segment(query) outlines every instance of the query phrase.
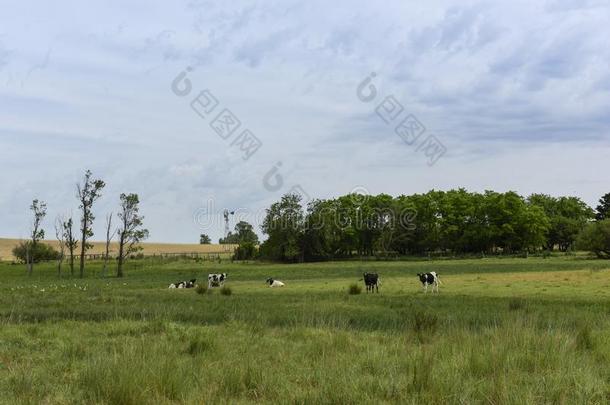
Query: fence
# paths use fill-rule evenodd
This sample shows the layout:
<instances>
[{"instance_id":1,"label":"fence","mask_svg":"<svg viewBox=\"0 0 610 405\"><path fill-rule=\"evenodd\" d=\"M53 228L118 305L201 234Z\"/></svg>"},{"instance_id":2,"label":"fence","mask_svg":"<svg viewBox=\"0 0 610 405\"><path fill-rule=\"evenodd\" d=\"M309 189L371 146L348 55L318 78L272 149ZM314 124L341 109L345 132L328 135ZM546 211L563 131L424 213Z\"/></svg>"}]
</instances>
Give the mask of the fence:
<instances>
[{"instance_id":1,"label":"fence","mask_svg":"<svg viewBox=\"0 0 610 405\"><path fill-rule=\"evenodd\" d=\"M184 252L164 253L158 253L146 254L141 252L129 255L128 259L139 259L158 258L162 259L171 258L198 259L206 261L213 261L221 259L224 256L231 256L233 252L218 253ZM97 254L84 254L85 260L102 260L105 258L105 254L95 253ZM74 255L75 261L80 260L80 255ZM110 259L115 259L117 255L110 254Z\"/></svg>"}]
</instances>

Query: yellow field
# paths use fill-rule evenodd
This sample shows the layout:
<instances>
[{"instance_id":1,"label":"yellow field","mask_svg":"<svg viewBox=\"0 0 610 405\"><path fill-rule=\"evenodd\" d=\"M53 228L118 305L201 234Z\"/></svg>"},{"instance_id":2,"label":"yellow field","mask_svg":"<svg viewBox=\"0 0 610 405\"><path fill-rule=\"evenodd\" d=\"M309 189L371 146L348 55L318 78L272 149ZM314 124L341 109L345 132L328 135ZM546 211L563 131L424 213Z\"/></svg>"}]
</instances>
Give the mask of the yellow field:
<instances>
[{"instance_id":1,"label":"yellow field","mask_svg":"<svg viewBox=\"0 0 610 405\"><path fill-rule=\"evenodd\" d=\"M229 245L211 244L207 245L193 244L150 243L142 243L141 245L143 248L142 253L146 254L173 253L231 253L237 245ZM8 239L0 238L0 260L9 261L14 260L12 253L12 249L19 243L20 239ZM91 249L87 251L87 254L100 254L105 252L105 242L94 242ZM118 250L118 243L112 242L110 248L111 254L115 254ZM59 243L55 240L45 240L44 243L47 243L56 248Z\"/></svg>"}]
</instances>

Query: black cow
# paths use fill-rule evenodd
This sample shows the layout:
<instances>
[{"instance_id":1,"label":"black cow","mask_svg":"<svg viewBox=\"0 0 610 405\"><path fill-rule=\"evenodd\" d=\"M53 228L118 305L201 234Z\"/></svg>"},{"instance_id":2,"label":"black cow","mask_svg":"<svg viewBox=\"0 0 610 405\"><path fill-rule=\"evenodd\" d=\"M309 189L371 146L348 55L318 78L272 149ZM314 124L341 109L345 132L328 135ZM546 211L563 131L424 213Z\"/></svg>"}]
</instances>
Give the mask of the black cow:
<instances>
[{"instance_id":1,"label":"black cow","mask_svg":"<svg viewBox=\"0 0 610 405\"><path fill-rule=\"evenodd\" d=\"M363 275L363 279L365 284L367 293L370 291L373 292L375 291L378 292L379 278L378 274L376 273L364 273Z\"/></svg>"}]
</instances>

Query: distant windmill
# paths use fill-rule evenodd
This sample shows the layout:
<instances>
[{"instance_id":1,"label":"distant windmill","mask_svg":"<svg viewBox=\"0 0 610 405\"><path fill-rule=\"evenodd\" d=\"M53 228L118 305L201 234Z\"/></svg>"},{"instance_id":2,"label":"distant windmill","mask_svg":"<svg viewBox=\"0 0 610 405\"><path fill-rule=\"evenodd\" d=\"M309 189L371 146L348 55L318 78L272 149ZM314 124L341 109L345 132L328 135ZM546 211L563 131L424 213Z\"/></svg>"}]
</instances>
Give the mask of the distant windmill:
<instances>
[{"instance_id":1,"label":"distant windmill","mask_svg":"<svg viewBox=\"0 0 610 405\"><path fill-rule=\"evenodd\" d=\"M229 233L229 215L234 215L234 211L230 211L227 209L225 209L223 215L224 215L225 227L224 234L224 238L227 238Z\"/></svg>"}]
</instances>

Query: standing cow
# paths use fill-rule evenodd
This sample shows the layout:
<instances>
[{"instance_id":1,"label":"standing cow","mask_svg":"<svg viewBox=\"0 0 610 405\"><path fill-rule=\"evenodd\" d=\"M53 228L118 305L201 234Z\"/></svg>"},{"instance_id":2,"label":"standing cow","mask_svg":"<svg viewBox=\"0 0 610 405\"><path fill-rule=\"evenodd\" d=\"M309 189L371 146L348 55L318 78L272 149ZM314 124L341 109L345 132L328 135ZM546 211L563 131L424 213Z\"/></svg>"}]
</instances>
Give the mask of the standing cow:
<instances>
[{"instance_id":1,"label":"standing cow","mask_svg":"<svg viewBox=\"0 0 610 405\"><path fill-rule=\"evenodd\" d=\"M222 273L218 274L208 274L208 288L224 286L224 282L227 278L227 273Z\"/></svg>"},{"instance_id":2,"label":"standing cow","mask_svg":"<svg viewBox=\"0 0 610 405\"><path fill-rule=\"evenodd\" d=\"M370 291L371 292L375 292L375 290L378 294L379 277L377 273L364 273L363 275L363 279L365 284L367 293Z\"/></svg>"},{"instance_id":3,"label":"standing cow","mask_svg":"<svg viewBox=\"0 0 610 405\"><path fill-rule=\"evenodd\" d=\"M428 285L432 285L432 294L435 288L437 293L439 292L438 287L439 289L440 280L439 275L435 272L430 272L426 273L417 274L422 285L425 293L427 293Z\"/></svg>"}]
</instances>

